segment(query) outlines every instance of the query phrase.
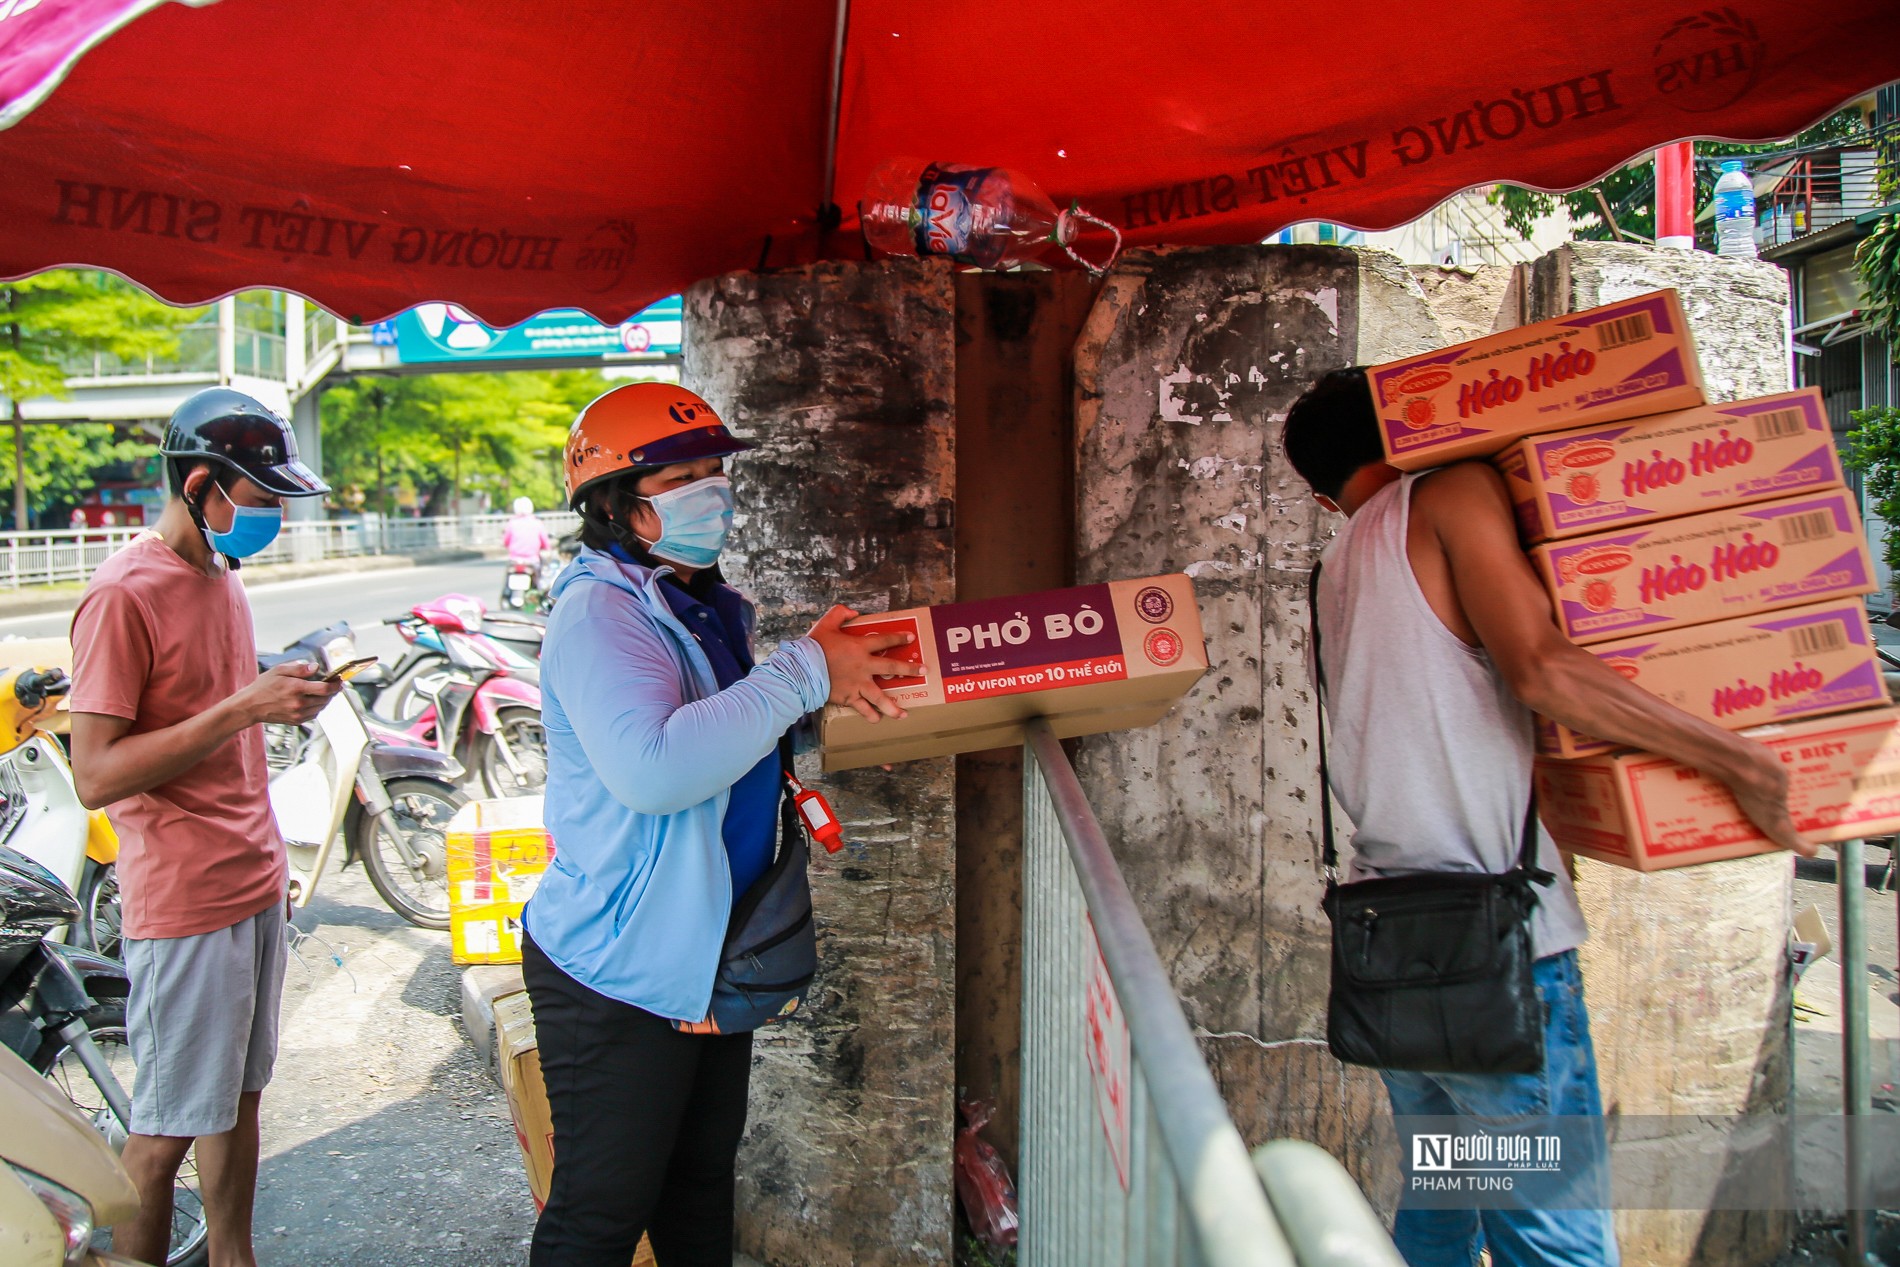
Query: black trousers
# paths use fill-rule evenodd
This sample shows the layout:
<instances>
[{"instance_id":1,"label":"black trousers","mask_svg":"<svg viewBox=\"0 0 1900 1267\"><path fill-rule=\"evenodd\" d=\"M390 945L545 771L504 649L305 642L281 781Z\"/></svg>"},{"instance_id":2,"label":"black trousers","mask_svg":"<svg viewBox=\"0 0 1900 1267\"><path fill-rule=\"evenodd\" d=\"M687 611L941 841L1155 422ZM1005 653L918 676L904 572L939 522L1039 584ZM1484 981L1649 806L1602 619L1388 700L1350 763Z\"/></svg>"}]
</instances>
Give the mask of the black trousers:
<instances>
[{"instance_id":1,"label":"black trousers","mask_svg":"<svg viewBox=\"0 0 1900 1267\"><path fill-rule=\"evenodd\" d=\"M534 1229L530 1267L628 1267L644 1231L661 1267L732 1267L735 1155L746 1124L752 1036L683 1034L664 1018L605 996L575 981L523 934L523 973L534 1011L540 1058L551 1110L555 1162L548 1201Z\"/></svg>"}]
</instances>

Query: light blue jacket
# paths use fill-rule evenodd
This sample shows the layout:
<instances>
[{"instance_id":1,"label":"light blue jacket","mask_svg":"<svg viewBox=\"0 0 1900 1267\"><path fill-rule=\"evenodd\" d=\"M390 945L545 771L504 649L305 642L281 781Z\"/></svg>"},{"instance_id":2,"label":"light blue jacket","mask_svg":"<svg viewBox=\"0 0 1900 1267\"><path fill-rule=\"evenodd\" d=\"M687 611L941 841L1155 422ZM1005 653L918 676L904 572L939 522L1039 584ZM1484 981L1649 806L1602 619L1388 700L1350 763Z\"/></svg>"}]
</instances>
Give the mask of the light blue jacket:
<instances>
[{"instance_id":1,"label":"light blue jacket","mask_svg":"<svg viewBox=\"0 0 1900 1267\"><path fill-rule=\"evenodd\" d=\"M542 655L543 720L548 752L545 819L556 854L523 915L536 944L571 977L601 993L673 1020L699 1021L706 1013L733 897L722 829L730 788L774 748L783 733L824 704L831 688L822 649L809 637L786 642L742 680L720 692L706 655L673 614L658 586L664 573L586 549L557 579Z\"/></svg>"}]
</instances>

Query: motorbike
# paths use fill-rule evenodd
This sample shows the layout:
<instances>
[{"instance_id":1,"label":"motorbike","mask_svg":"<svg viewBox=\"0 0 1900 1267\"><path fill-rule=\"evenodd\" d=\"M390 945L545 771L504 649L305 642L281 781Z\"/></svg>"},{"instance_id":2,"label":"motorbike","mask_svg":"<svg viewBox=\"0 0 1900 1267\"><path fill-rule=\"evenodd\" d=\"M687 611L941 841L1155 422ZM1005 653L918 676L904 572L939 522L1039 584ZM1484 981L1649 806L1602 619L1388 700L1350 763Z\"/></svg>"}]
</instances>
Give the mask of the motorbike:
<instances>
[{"instance_id":1,"label":"motorbike","mask_svg":"<svg viewBox=\"0 0 1900 1267\"><path fill-rule=\"evenodd\" d=\"M131 1116L130 1093L136 1075L124 1020L129 981L120 962L55 940L59 930L80 917L79 903L50 870L15 850L0 845L0 948L0 1044L44 1079L116 1150L124 1145ZM188 1155L174 1189L173 1230L166 1263L180 1267L203 1262L208 1233L193 1156ZM66 1262L79 1262L76 1245ZM108 1222L121 1220L127 1212L115 1212Z\"/></svg>"},{"instance_id":2,"label":"motorbike","mask_svg":"<svg viewBox=\"0 0 1900 1267\"><path fill-rule=\"evenodd\" d=\"M552 591L555 581L578 549L578 539L574 538L574 550L567 550L569 538L564 537L559 541L557 550L543 553L538 566L533 592L536 600L532 609L543 616L551 613L554 600Z\"/></svg>"},{"instance_id":3,"label":"motorbike","mask_svg":"<svg viewBox=\"0 0 1900 1267\"><path fill-rule=\"evenodd\" d=\"M418 690L430 679L448 674L453 664L447 642L451 634L464 635L483 658L528 683L538 684L537 650L524 650L503 626L534 621L530 615L491 617L481 600L465 594L453 593L416 605L404 614L364 628L394 628L409 646L395 666L373 668L353 681L375 711L398 720L410 720L427 705Z\"/></svg>"},{"instance_id":4,"label":"motorbike","mask_svg":"<svg viewBox=\"0 0 1900 1267\"><path fill-rule=\"evenodd\" d=\"M133 1217L139 1206L138 1194L112 1148L60 1094L16 1055L0 1050L0 1115L9 1126L0 1147L0 1225L8 1228L9 1262L21 1267L136 1267L131 1261L94 1248L96 1231Z\"/></svg>"},{"instance_id":5,"label":"motorbike","mask_svg":"<svg viewBox=\"0 0 1900 1267\"><path fill-rule=\"evenodd\" d=\"M450 819L467 800L458 787L467 771L455 757L413 740L393 726L373 718L358 693L344 689L313 720L301 726L274 723L264 728L272 807L289 856L291 901L300 908L309 902L339 838L345 846L344 866L359 860L377 893L404 919L422 928L447 929L446 829ZM356 659L355 637L345 623L306 636L281 655L260 657L261 670L292 660L312 659L324 669Z\"/></svg>"},{"instance_id":6,"label":"motorbike","mask_svg":"<svg viewBox=\"0 0 1900 1267\"><path fill-rule=\"evenodd\" d=\"M70 933L77 944L107 955L117 955L120 941L119 893L116 866L119 841L104 811L88 811L79 800L65 750L48 729L59 700L70 692L71 680L63 669L24 667L0 671L0 823L13 847L49 868L79 900L81 912Z\"/></svg>"},{"instance_id":7,"label":"motorbike","mask_svg":"<svg viewBox=\"0 0 1900 1267\"><path fill-rule=\"evenodd\" d=\"M504 650L483 631L484 611L476 600L452 594L433 604L420 604L409 615L391 623L407 634L418 623L425 625L443 651L444 661L415 669L406 657L388 688L378 692L379 708L371 723L410 743L428 745L459 760L477 775L486 796L501 797L538 793L546 783L546 755L537 672L531 662ZM383 700L389 701L388 711L379 711Z\"/></svg>"},{"instance_id":8,"label":"motorbike","mask_svg":"<svg viewBox=\"0 0 1900 1267\"><path fill-rule=\"evenodd\" d=\"M538 605L539 597L534 591L540 570L539 561L510 560L500 596L501 608L519 611L526 610Z\"/></svg>"}]
</instances>

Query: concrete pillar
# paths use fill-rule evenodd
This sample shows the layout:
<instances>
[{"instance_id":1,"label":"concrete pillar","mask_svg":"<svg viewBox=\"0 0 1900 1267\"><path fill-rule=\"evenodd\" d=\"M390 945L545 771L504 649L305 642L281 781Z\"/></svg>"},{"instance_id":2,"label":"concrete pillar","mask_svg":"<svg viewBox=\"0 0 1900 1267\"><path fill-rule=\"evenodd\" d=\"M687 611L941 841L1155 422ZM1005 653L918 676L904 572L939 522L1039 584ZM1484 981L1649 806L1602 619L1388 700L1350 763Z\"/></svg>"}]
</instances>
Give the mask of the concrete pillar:
<instances>
[{"instance_id":1,"label":"concrete pillar","mask_svg":"<svg viewBox=\"0 0 1900 1267\"><path fill-rule=\"evenodd\" d=\"M1016 275L957 274L956 402L957 436L956 590L959 602L1066 587L1073 580L1073 347L1097 289L1084 273L1041 272ZM985 1135L1015 1167L1020 1095L1022 880L1022 752L1015 747L957 757L957 1086L998 1106Z\"/></svg>"},{"instance_id":2,"label":"concrete pillar","mask_svg":"<svg viewBox=\"0 0 1900 1267\"><path fill-rule=\"evenodd\" d=\"M1592 934L1581 955L1607 1113L1621 1115L1737 1115L1785 1113L1791 1091L1790 982L1785 950L1791 908L1792 864L1780 854L1644 875L1579 858L1574 865L1577 888ZM1534 320L1619 300L1666 285L1680 289L1712 399L1726 401L1790 388L1786 274L1771 264L1724 260L1704 253L1608 243L1573 243L1537 261L1530 314ZM1698 1264L1744 1267L1773 1261L1790 1241L1792 1217L1780 1212L1685 1212L1629 1210L1617 1214L1624 1261L1662 1267ZM1713 1149L1705 1132L1683 1163L1710 1166ZM1651 1152L1678 1148L1684 1140L1665 1136L1639 1146Z\"/></svg>"},{"instance_id":3,"label":"concrete pillar","mask_svg":"<svg viewBox=\"0 0 1900 1267\"><path fill-rule=\"evenodd\" d=\"M320 392L312 391L295 401L289 415L301 460L320 475L324 474L321 424ZM326 518L323 498L297 498L286 501L286 518L291 521L321 521Z\"/></svg>"},{"instance_id":4,"label":"concrete pillar","mask_svg":"<svg viewBox=\"0 0 1900 1267\"><path fill-rule=\"evenodd\" d=\"M302 388L307 373L306 344L306 319L315 309L298 295L287 293L284 297L285 307L285 378L287 391L294 394Z\"/></svg>"},{"instance_id":5,"label":"concrete pillar","mask_svg":"<svg viewBox=\"0 0 1900 1267\"><path fill-rule=\"evenodd\" d=\"M230 385L236 373L236 296L227 296L217 301L218 329L218 380L221 384Z\"/></svg>"},{"instance_id":6,"label":"concrete pillar","mask_svg":"<svg viewBox=\"0 0 1900 1267\"><path fill-rule=\"evenodd\" d=\"M955 949L954 761L948 758L818 778L813 764L801 763L801 775L824 788L846 826L848 851L814 859L812 877L819 929L820 972L806 1012L757 1035L749 1124L739 1162L739 1248L765 1261L824 1265L949 1263L952 1253L953 1048ZM761 446L733 463L740 515L726 571L759 604L761 647L802 632L836 600L868 611L953 601L954 367L952 270L940 263L897 261L885 264L829 264L765 275L737 274L699 283L686 292L683 382L706 396L739 433Z\"/></svg>"},{"instance_id":7,"label":"concrete pillar","mask_svg":"<svg viewBox=\"0 0 1900 1267\"><path fill-rule=\"evenodd\" d=\"M1138 251L1125 254L1110 274L1076 348L1078 583L1182 570L1194 577L1213 669L1159 726L1081 740L1079 772L1241 1131L1252 1144L1282 1134L1312 1139L1335 1153L1388 1209L1396 1194L1397 1156L1383 1090L1373 1073L1337 1064L1323 1047L1328 931L1320 903L1314 699L1306 667L1306 575L1332 528L1282 455L1278 429L1292 400L1321 372L1352 362L1384 360L1429 349L1444 341L1416 280L1394 256L1331 247L1267 246Z\"/></svg>"}]
</instances>

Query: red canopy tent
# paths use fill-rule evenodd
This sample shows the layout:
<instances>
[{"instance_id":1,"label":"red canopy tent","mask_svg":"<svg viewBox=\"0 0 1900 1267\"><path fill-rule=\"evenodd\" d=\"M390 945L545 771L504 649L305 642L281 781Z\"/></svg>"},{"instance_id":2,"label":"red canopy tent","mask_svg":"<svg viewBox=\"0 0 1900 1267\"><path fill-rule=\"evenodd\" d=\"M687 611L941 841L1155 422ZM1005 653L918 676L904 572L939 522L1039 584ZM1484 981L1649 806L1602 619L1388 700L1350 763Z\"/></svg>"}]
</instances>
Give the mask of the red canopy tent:
<instances>
[{"instance_id":1,"label":"red canopy tent","mask_svg":"<svg viewBox=\"0 0 1900 1267\"><path fill-rule=\"evenodd\" d=\"M151 0L0 0L0 146L0 277L77 263L117 270L176 303L201 303L248 285L296 290L355 322L379 318L426 299L455 300L495 324L569 304L614 321L698 278L730 270L862 253L853 210L870 169L892 154L1012 166L1122 227L1129 243L1251 241L1302 219L1381 229L1411 219L1459 188L1505 179L1548 189L1573 188L1653 146L1693 135L1752 141L1787 135L1900 72L1900 7L1891 0L1738 0L1725 7L1478 0L1342 5L1325 12L1283 0L1098 0L1094 5L917 3L912 0L723 0L715 5L589 0L539 6L493 0L225 0L202 8Z\"/></svg>"}]
</instances>

